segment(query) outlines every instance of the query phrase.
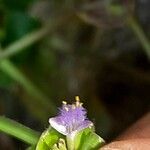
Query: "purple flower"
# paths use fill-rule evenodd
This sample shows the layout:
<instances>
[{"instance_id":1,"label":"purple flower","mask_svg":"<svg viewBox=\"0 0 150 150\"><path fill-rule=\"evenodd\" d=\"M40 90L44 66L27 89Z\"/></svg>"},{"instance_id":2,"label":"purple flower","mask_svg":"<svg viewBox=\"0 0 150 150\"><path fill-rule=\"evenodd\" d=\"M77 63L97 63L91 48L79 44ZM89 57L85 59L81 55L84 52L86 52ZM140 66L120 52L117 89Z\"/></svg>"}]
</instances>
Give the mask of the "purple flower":
<instances>
[{"instance_id":1,"label":"purple flower","mask_svg":"<svg viewBox=\"0 0 150 150\"><path fill-rule=\"evenodd\" d=\"M76 102L73 104L68 104L65 102L64 101L61 109L60 107L60 111L58 116L49 119L49 121L50 125L59 132L64 135L69 135L73 133L75 133L82 130L83 129L94 126L92 122L88 120L86 113L87 115L87 113L84 107L83 109L82 103L80 103L79 98L80 97L76 96Z\"/></svg>"}]
</instances>

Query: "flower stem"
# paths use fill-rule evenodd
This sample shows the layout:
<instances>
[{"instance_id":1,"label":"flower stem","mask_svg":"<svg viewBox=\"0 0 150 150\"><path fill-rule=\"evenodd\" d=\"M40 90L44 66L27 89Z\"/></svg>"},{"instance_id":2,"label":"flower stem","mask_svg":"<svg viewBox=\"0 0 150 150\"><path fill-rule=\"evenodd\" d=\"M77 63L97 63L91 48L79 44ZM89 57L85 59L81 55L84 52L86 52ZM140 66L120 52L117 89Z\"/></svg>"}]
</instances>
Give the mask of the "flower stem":
<instances>
[{"instance_id":1,"label":"flower stem","mask_svg":"<svg viewBox=\"0 0 150 150\"><path fill-rule=\"evenodd\" d=\"M68 150L74 150L74 142L72 138L67 136L66 135L67 146Z\"/></svg>"},{"instance_id":2,"label":"flower stem","mask_svg":"<svg viewBox=\"0 0 150 150\"><path fill-rule=\"evenodd\" d=\"M28 144L34 145L37 144L39 137L40 136L39 133L21 124L17 122L2 116L0 116L0 131L10 135L19 139L27 143Z\"/></svg>"}]
</instances>

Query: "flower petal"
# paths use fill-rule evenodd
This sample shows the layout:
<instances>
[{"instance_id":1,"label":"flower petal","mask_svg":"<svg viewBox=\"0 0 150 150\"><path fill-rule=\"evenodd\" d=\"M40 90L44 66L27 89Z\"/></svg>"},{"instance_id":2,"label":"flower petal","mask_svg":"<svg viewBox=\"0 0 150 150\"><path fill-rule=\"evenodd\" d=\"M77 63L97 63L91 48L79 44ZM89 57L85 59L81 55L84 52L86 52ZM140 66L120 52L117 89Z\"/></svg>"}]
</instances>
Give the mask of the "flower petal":
<instances>
[{"instance_id":1,"label":"flower petal","mask_svg":"<svg viewBox=\"0 0 150 150\"><path fill-rule=\"evenodd\" d=\"M80 125L77 130L77 131L81 131L82 129L94 127L94 125L91 121L87 120L84 120Z\"/></svg>"},{"instance_id":2,"label":"flower petal","mask_svg":"<svg viewBox=\"0 0 150 150\"><path fill-rule=\"evenodd\" d=\"M62 124L59 118L60 117L52 117L54 118L50 118L49 121L50 125L56 130L62 134L65 135L69 134L67 132L66 126Z\"/></svg>"},{"instance_id":3,"label":"flower petal","mask_svg":"<svg viewBox=\"0 0 150 150\"><path fill-rule=\"evenodd\" d=\"M82 130L88 128L94 128L94 124L90 121L89 120L85 120L77 129L77 130L72 131L71 133L67 135L67 137L73 140L76 134L80 132Z\"/></svg>"}]
</instances>

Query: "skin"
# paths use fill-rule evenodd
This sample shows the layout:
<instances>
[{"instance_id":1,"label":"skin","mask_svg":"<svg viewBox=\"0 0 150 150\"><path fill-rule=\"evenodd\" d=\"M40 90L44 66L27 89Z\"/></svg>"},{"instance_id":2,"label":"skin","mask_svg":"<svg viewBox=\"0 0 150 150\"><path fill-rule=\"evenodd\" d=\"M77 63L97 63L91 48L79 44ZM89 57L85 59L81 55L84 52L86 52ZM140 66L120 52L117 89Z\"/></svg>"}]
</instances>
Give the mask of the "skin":
<instances>
[{"instance_id":1,"label":"skin","mask_svg":"<svg viewBox=\"0 0 150 150\"><path fill-rule=\"evenodd\" d=\"M138 121L114 141L107 145L106 145L99 150L150 150L150 112L143 117L143 118Z\"/></svg>"}]
</instances>

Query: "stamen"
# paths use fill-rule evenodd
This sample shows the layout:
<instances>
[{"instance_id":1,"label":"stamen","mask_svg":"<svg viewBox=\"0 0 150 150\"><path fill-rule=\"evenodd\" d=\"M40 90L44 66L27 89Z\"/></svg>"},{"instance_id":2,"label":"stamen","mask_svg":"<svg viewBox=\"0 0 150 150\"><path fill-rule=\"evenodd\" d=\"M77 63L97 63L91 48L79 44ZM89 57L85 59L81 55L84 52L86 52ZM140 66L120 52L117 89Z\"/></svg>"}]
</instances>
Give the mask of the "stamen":
<instances>
[{"instance_id":1,"label":"stamen","mask_svg":"<svg viewBox=\"0 0 150 150\"><path fill-rule=\"evenodd\" d=\"M79 96L75 96L76 104L77 107L80 106L80 100Z\"/></svg>"},{"instance_id":2,"label":"stamen","mask_svg":"<svg viewBox=\"0 0 150 150\"><path fill-rule=\"evenodd\" d=\"M88 121L88 119L86 115L86 111L83 106L82 108L83 103L80 102L79 96L76 96L75 98L75 102L72 104L67 104L67 102L66 101L62 101L62 108L61 106L59 115L51 119L50 120L50 124L59 131L65 135L72 133L73 131L80 130L80 125L81 127L81 128L92 127L91 121Z\"/></svg>"},{"instance_id":3,"label":"stamen","mask_svg":"<svg viewBox=\"0 0 150 150\"><path fill-rule=\"evenodd\" d=\"M66 101L62 101L63 104L66 105L67 105L67 102Z\"/></svg>"},{"instance_id":4,"label":"stamen","mask_svg":"<svg viewBox=\"0 0 150 150\"><path fill-rule=\"evenodd\" d=\"M93 128L93 124L92 122L89 126L89 128Z\"/></svg>"},{"instance_id":5,"label":"stamen","mask_svg":"<svg viewBox=\"0 0 150 150\"><path fill-rule=\"evenodd\" d=\"M65 110L68 111L69 111L69 108L68 107L64 107Z\"/></svg>"},{"instance_id":6,"label":"stamen","mask_svg":"<svg viewBox=\"0 0 150 150\"><path fill-rule=\"evenodd\" d=\"M84 103L80 103L79 106L82 106L83 104Z\"/></svg>"},{"instance_id":7,"label":"stamen","mask_svg":"<svg viewBox=\"0 0 150 150\"><path fill-rule=\"evenodd\" d=\"M75 96L76 103L77 102L81 101L80 100L79 96Z\"/></svg>"},{"instance_id":8,"label":"stamen","mask_svg":"<svg viewBox=\"0 0 150 150\"><path fill-rule=\"evenodd\" d=\"M76 107L73 103L72 105L72 109L75 109Z\"/></svg>"}]
</instances>

